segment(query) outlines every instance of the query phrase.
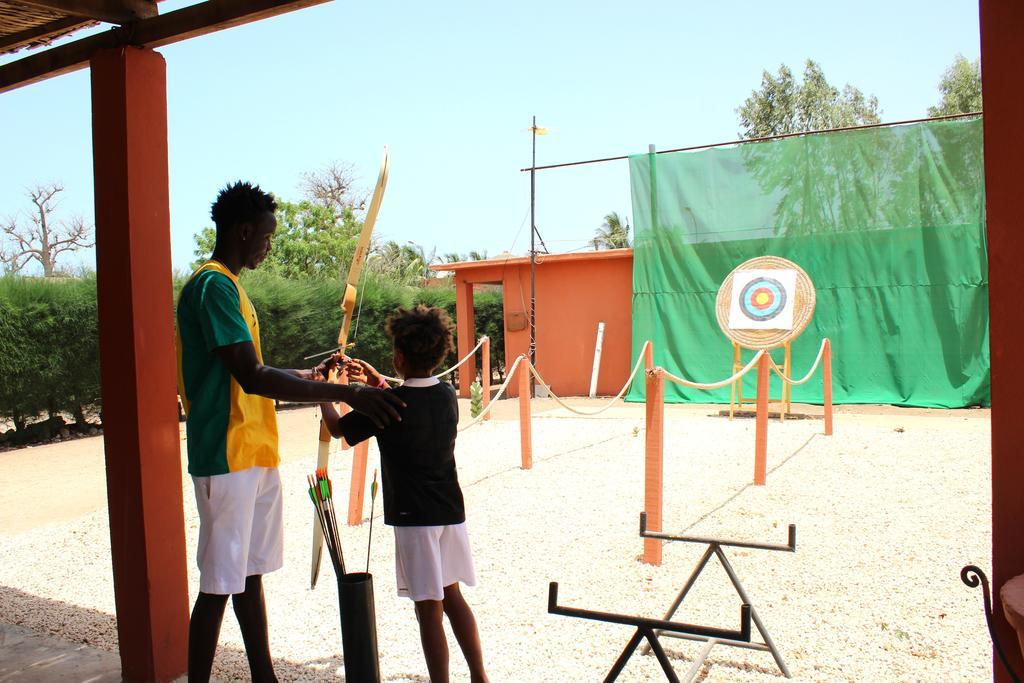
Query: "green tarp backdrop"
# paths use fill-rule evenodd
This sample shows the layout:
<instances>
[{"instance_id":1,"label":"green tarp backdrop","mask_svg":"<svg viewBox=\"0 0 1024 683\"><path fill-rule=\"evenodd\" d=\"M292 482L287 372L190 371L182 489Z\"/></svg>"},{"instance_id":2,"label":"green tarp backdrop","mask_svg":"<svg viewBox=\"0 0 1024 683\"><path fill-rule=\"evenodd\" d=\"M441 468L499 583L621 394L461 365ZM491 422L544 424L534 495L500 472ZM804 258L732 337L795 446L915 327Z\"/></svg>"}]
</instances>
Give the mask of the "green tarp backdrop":
<instances>
[{"instance_id":1,"label":"green tarp backdrop","mask_svg":"<svg viewBox=\"0 0 1024 683\"><path fill-rule=\"evenodd\" d=\"M632 333L634 358L647 338L653 340L655 363L678 375L700 382L720 381L731 374L733 348L716 323L715 300L718 288L730 271L745 260L766 254L791 259L807 272L816 286L817 305L813 320L793 345L793 376L800 377L810 368L823 337L833 339L834 401L948 407L989 403L988 276L984 228L984 187L981 119L970 119L827 133L685 153L632 156L630 166L635 236ZM707 392L666 383L666 401L729 402L729 388ZM822 402L821 371L809 383L794 388L793 401ZM628 399L643 400L644 382L635 382ZM744 386L745 395L753 398L756 374L751 372ZM779 380L772 378L772 398L779 396ZM782 349L772 352L781 366Z\"/></svg>"}]
</instances>

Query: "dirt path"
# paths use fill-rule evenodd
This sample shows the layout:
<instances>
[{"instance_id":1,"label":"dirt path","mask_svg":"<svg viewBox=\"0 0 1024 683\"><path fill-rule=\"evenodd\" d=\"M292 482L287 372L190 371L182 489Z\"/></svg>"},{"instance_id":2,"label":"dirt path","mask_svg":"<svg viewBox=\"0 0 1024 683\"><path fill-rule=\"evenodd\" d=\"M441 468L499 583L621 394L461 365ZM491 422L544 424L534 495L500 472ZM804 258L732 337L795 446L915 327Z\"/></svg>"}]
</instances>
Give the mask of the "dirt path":
<instances>
[{"instance_id":1,"label":"dirt path","mask_svg":"<svg viewBox=\"0 0 1024 683\"><path fill-rule=\"evenodd\" d=\"M49 524L72 520L106 506L106 484L102 436L98 436L0 453L0 479L3 483L3 494L0 498L0 533L15 534ZM840 422L845 415L855 416L860 424L890 425L895 429L912 424L924 426L941 422L944 428L954 428L961 424L968 426L975 420L988 420L991 412L986 409L938 410L872 405L836 407L836 419ZM280 411L278 415L281 455L284 462L307 457L313 462L317 416L314 406ZM571 417L571 413L551 399L536 399L533 403L534 415L539 418ZM718 405L687 404L665 406L669 414L717 414L724 406ZM644 405L621 403L601 415L607 418L644 417ZM518 399L500 401L493 410L493 420L498 421L518 420ZM608 399L569 399L570 405L592 410L604 405ZM48 505L39 505L44 480L48 491L60 490L60 502ZM821 415L821 406L793 405L793 412L815 416ZM469 400L459 400L463 420L469 419ZM184 424L182 426L183 476L184 470Z\"/></svg>"},{"instance_id":2,"label":"dirt path","mask_svg":"<svg viewBox=\"0 0 1024 683\"><path fill-rule=\"evenodd\" d=\"M668 406L665 423L664 528L673 533L783 543L787 524L798 525L799 552L775 555L730 548L729 557L795 676L800 681L991 681L992 659L979 593L963 586L958 572L968 562L990 569L990 428L987 411L925 411L872 407L845 408L837 415L835 437L824 438L817 418L770 422L767 487L751 486L754 421L717 418L721 406ZM500 402L495 420L459 435L459 476L470 518L479 585L470 591L493 680L537 681L600 680L629 636L623 627L552 616L546 612L548 581L561 581L560 605L661 617L703 549L679 543L666 547L661 568L640 564L636 517L643 503L644 405L617 405L599 418L578 419L546 402L535 404L533 470L519 468L518 402ZM0 455L0 476L15 495L1 498L0 614L10 625L113 652L118 648L107 514L104 507L101 440L93 439ZM316 412L309 408L279 413L285 521L285 566L265 579L275 661L281 681L336 681L342 664L334 588L309 593L310 510L303 483L315 453ZM425 669L411 604L395 594L393 533L378 523L368 566L373 570L382 679L394 683L422 682ZM723 572L713 567L693 588L681 621L726 627L735 623L739 602ZM770 655L717 647L700 675L708 683L781 681ZM236 621L227 618L214 672L222 680L246 680L248 667ZM82 490L78 516L64 501L53 504L50 515L33 518L40 474ZM199 528L192 493L187 484L183 496L190 599L199 586L194 556ZM367 566L368 523L343 529L344 554L357 566ZM634 657L622 681L662 680L655 658ZM682 642L665 644L677 672L686 671L700 646ZM347 453L331 456L337 483L348 482ZM458 655L452 657L453 681L470 680ZM368 466L379 467L379 452L371 442ZM12 518L21 527L42 524L18 533L8 533Z\"/></svg>"}]
</instances>

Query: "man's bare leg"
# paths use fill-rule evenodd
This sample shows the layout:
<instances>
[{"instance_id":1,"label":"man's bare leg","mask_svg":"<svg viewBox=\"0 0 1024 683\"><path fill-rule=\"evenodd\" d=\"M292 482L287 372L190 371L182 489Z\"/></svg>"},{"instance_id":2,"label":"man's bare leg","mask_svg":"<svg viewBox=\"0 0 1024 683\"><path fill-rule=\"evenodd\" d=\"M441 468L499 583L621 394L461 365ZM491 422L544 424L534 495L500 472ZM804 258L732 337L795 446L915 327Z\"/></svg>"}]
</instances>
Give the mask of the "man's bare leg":
<instances>
[{"instance_id":1,"label":"man's bare leg","mask_svg":"<svg viewBox=\"0 0 1024 683\"><path fill-rule=\"evenodd\" d=\"M449 652L443 625L443 618L444 610L442 601L425 600L415 602L415 608L420 630L421 641L426 661L431 683L447 683L449 679Z\"/></svg>"},{"instance_id":2,"label":"man's bare leg","mask_svg":"<svg viewBox=\"0 0 1024 683\"><path fill-rule=\"evenodd\" d=\"M209 681L224 613L228 596L204 593L200 592L194 605L189 626L188 663L188 680L192 683L205 683Z\"/></svg>"},{"instance_id":3,"label":"man's bare leg","mask_svg":"<svg viewBox=\"0 0 1024 683\"><path fill-rule=\"evenodd\" d=\"M245 592L232 596L233 608L239 623L251 672L253 683L277 683L270 651L266 612L261 576L253 575L246 577Z\"/></svg>"},{"instance_id":4,"label":"man's bare leg","mask_svg":"<svg viewBox=\"0 0 1024 683\"><path fill-rule=\"evenodd\" d=\"M488 683L488 679L484 669L482 651L477 624L474 616L469 606L462 595L458 583L454 583L444 588L444 596L443 605L450 624L470 669L472 683Z\"/></svg>"}]
</instances>

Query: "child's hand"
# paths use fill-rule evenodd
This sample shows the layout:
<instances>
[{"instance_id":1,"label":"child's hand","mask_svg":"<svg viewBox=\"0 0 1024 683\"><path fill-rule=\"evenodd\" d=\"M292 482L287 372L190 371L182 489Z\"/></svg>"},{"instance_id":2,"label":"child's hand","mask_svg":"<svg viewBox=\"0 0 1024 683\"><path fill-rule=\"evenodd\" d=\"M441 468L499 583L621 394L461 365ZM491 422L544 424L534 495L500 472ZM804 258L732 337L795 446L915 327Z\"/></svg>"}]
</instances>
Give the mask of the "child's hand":
<instances>
[{"instance_id":1,"label":"child's hand","mask_svg":"<svg viewBox=\"0 0 1024 683\"><path fill-rule=\"evenodd\" d=\"M360 382L372 387L380 387L384 382L383 378L372 365L360 359L347 359L344 366L350 380Z\"/></svg>"},{"instance_id":2,"label":"child's hand","mask_svg":"<svg viewBox=\"0 0 1024 683\"><path fill-rule=\"evenodd\" d=\"M339 375L343 373L345 364L351 360L340 351L328 357L313 369L311 379L318 381L328 381L331 370L337 370Z\"/></svg>"}]
</instances>

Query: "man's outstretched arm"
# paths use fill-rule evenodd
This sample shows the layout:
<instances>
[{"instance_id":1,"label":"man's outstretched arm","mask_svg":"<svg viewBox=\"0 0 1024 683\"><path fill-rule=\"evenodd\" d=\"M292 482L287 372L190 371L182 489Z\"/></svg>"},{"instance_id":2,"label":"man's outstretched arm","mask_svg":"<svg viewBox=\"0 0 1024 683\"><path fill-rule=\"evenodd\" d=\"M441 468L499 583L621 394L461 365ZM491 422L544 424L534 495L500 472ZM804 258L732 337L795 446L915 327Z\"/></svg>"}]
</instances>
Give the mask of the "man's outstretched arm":
<instances>
[{"instance_id":1,"label":"man's outstretched arm","mask_svg":"<svg viewBox=\"0 0 1024 683\"><path fill-rule=\"evenodd\" d=\"M402 419L398 411L406 406L394 393L362 386L333 384L301 378L296 371L284 370L265 365L259 361L253 344L250 340L216 348L215 352L244 391L274 399L295 402L345 402L355 410L369 416L379 428Z\"/></svg>"}]
</instances>

